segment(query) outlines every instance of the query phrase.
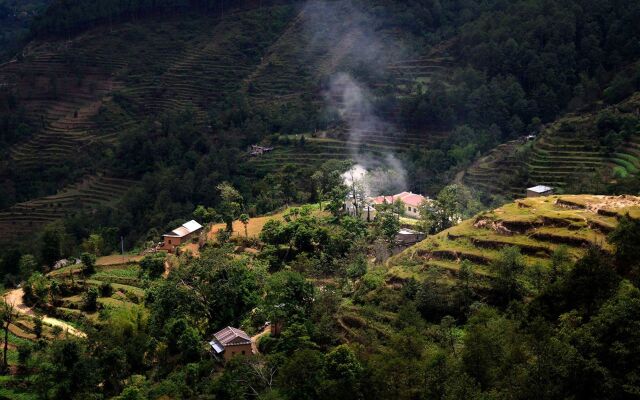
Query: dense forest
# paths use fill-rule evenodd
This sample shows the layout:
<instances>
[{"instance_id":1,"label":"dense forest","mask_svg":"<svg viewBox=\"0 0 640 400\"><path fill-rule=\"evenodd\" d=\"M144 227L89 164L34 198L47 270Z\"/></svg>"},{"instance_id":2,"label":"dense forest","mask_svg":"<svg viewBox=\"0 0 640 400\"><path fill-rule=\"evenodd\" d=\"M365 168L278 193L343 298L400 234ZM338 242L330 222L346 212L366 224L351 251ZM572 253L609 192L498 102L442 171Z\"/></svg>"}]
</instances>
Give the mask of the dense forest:
<instances>
[{"instance_id":1,"label":"dense forest","mask_svg":"<svg viewBox=\"0 0 640 400\"><path fill-rule=\"evenodd\" d=\"M617 171L606 162L640 132L640 113L633 99L640 90L640 2L629 0L499 0L321 1L259 0L54 1L44 10L43 3L0 1L0 57L15 59L0 68L0 204L4 217L29 225L23 236L9 236L0 249L0 281L8 294L20 293L34 315L20 313L7 301L0 305L2 331L0 398L83 399L635 399L640 395L640 218L635 201L640 185L640 161L631 156L622 160L632 173L577 172L557 189L561 194L588 191L620 204L633 203L624 212L552 198L543 206L521 202L482 220L482 211L508 202L500 193L479 192L463 185L460 176L481 156L505 143L525 142L505 176L495 174L494 180L519 178L532 159L526 137L560 132L556 144L566 157L592 161L572 155L573 141L587 136L600 164ZM383 204L372 222L345 213L345 198L379 194L343 184L345 170L368 161L386 173L397 167L407 189L432 197L412 226L433 239L410 254L396 244L396 234L406 223L401 204ZM211 355L211 335L228 325L240 328L253 338L255 354L224 361ZM163 234L194 218L206 227L175 254L154 251ZM255 143L270 148L271 154L251 156L248 151ZM576 209L594 214L593 220L559 214ZM45 323L45 316L63 322L68 331ZM462 229L483 230L478 238Z\"/></svg>"}]
</instances>

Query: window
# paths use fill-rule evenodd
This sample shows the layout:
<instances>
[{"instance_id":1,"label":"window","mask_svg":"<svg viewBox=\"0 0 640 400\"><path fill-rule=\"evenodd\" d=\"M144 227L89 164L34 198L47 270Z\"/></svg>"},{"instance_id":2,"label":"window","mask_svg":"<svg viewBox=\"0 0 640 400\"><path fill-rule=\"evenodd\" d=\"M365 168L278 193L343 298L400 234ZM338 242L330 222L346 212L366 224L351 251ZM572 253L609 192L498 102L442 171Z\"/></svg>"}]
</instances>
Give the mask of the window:
<instances>
[{"instance_id":1,"label":"window","mask_svg":"<svg viewBox=\"0 0 640 400\"><path fill-rule=\"evenodd\" d=\"M245 351L243 349L242 354L243 355L245 355Z\"/></svg>"}]
</instances>

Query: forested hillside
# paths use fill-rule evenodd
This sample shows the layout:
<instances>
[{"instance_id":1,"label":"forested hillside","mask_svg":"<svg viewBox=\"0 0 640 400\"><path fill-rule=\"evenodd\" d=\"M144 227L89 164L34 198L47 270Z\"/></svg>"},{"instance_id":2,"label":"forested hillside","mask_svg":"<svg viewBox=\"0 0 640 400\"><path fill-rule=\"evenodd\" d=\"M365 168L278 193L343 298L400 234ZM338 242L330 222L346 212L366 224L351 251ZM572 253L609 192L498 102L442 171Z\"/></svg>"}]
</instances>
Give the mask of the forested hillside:
<instances>
[{"instance_id":1,"label":"forested hillside","mask_svg":"<svg viewBox=\"0 0 640 400\"><path fill-rule=\"evenodd\" d=\"M48 0L31 0L27 1L9 0L2 0L0 3L0 63L8 60L25 44L29 37L30 31L30 27L34 17L38 15L45 10L50 1Z\"/></svg>"},{"instance_id":2,"label":"forested hillside","mask_svg":"<svg viewBox=\"0 0 640 400\"><path fill-rule=\"evenodd\" d=\"M600 101L619 102L636 90L628 72L637 57L638 29L634 21L639 6L632 2L598 4L582 1L560 4L541 2L401 2L252 2L228 4L223 2L166 3L56 2L33 23L31 34L34 39L20 59L1 68L4 79L2 140L5 162L0 173L6 193L1 200L3 208L55 193L97 174L120 179L144 180L158 202L156 206L134 191L127 197L126 216L106 209L99 213L108 217L98 223L117 227L131 240L138 240L149 228L186 216L197 203L215 205L218 200L208 188L231 179L258 212L266 212L290 201L314 200L315 188L305 184L312 172L306 160L361 159L384 168L389 154L399 159L410 190L434 194L480 154L503 142L536 131L566 111L582 112ZM339 72L346 72L363 97L354 111L345 101L350 92L331 82ZM261 141L276 145L273 154L247 161L245 147ZM299 189L287 194L291 174L281 172L297 167ZM22 215L28 226L43 226L16 208L8 215ZM275 186L283 189L265 195L260 188ZM190 153L200 161L187 162Z\"/></svg>"},{"instance_id":3,"label":"forested hillside","mask_svg":"<svg viewBox=\"0 0 640 400\"><path fill-rule=\"evenodd\" d=\"M281 399L285 400L398 399L636 399L640 390L640 66L640 2L629 0L407 0L102 0L0 1L0 81L0 278L4 301L0 303L0 399ZM408 191L431 197L409 207L397 198L360 212L367 197ZM523 199L527 186L553 185L555 196ZM237 335L232 343L216 336L216 332Z\"/></svg>"}]
</instances>

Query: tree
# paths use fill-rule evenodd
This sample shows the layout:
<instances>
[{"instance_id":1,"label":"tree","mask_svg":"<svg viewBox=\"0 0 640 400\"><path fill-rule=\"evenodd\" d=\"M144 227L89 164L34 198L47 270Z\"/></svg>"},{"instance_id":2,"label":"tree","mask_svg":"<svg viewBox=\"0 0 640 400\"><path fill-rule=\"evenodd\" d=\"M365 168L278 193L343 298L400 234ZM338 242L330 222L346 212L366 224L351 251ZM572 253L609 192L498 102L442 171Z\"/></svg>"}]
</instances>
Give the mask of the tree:
<instances>
[{"instance_id":1,"label":"tree","mask_svg":"<svg viewBox=\"0 0 640 400\"><path fill-rule=\"evenodd\" d=\"M43 322L41 317L37 316L33 318L34 326L34 335L35 333L37 339L40 339L42 335L43 329Z\"/></svg>"},{"instance_id":2,"label":"tree","mask_svg":"<svg viewBox=\"0 0 640 400\"><path fill-rule=\"evenodd\" d=\"M45 265L50 266L52 265L61 258L61 234L58 228L52 227L48 227L44 232L42 238L41 249L41 253L42 259Z\"/></svg>"},{"instance_id":3,"label":"tree","mask_svg":"<svg viewBox=\"0 0 640 400\"><path fill-rule=\"evenodd\" d=\"M249 215L245 213L244 213L239 216L239 219L244 226L245 236L245 238L248 238L248 229L249 219Z\"/></svg>"},{"instance_id":4,"label":"tree","mask_svg":"<svg viewBox=\"0 0 640 400\"><path fill-rule=\"evenodd\" d=\"M2 373L6 373L8 370L8 359L9 333L9 329L10 325L14 320L18 316L14 304L8 302L6 298L3 298L2 303L0 303L0 315L3 321L4 337L3 365Z\"/></svg>"},{"instance_id":5,"label":"tree","mask_svg":"<svg viewBox=\"0 0 640 400\"><path fill-rule=\"evenodd\" d=\"M292 356L288 358L278 373L278 382L280 387L284 388L285 393L292 399L309 400L319 399L319 392L323 382L323 373L325 360L323 354L316 350L308 349L304 349L295 352Z\"/></svg>"},{"instance_id":6,"label":"tree","mask_svg":"<svg viewBox=\"0 0 640 400\"><path fill-rule=\"evenodd\" d=\"M357 399L361 397L360 379L363 372L363 368L353 352L347 345L340 345L328 353L325 357L325 374L326 378L323 386L324 397L338 400Z\"/></svg>"},{"instance_id":7,"label":"tree","mask_svg":"<svg viewBox=\"0 0 640 400\"><path fill-rule=\"evenodd\" d=\"M156 279L160 277L164 273L165 269L165 259L163 255L148 255L143 258L140 262L141 272L145 273L152 279Z\"/></svg>"},{"instance_id":8,"label":"tree","mask_svg":"<svg viewBox=\"0 0 640 400\"><path fill-rule=\"evenodd\" d=\"M83 274L86 276L92 275L95 271L95 265L96 259L95 255L85 252L83 254L82 252L80 259L83 266Z\"/></svg>"},{"instance_id":9,"label":"tree","mask_svg":"<svg viewBox=\"0 0 640 400\"><path fill-rule=\"evenodd\" d=\"M462 219L470 217L481 209L480 203L473 197L469 190L459 185L454 184L446 187L441 190L435 200L425 202L419 207L421 218L421 228L424 232L431 233L437 233L459 223Z\"/></svg>"},{"instance_id":10,"label":"tree","mask_svg":"<svg viewBox=\"0 0 640 400\"><path fill-rule=\"evenodd\" d=\"M390 212L386 212L382 214L380 225L380 229L383 237L389 244L393 244L398 233L400 229L400 223L397 216Z\"/></svg>"},{"instance_id":11,"label":"tree","mask_svg":"<svg viewBox=\"0 0 640 400\"><path fill-rule=\"evenodd\" d=\"M491 263L490 268L495 275L493 281L493 286L497 293L508 303L513 300L521 298L522 292L522 286L519 280L525 269L525 262L518 247L504 247L500 252L497 260Z\"/></svg>"},{"instance_id":12,"label":"tree","mask_svg":"<svg viewBox=\"0 0 640 400\"><path fill-rule=\"evenodd\" d=\"M267 281L265 303L272 317L272 322L282 322L295 320L299 318L303 318L307 315L311 308L315 294L314 286L309 282L299 273L285 270L271 275Z\"/></svg>"},{"instance_id":13,"label":"tree","mask_svg":"<svg viewBox=\"0 0 640 400\"><path fill-rule=\"evenodd\" d=\"M99 234L91 234L88 238L83 241L82 245L83 251L100 256L104 250L105 244L104 238Z\"/></svg>"},{"instance_id":14,"label":"tree","mask_svg":"<svg viewBox=\"0 0 640 400\"><path fill-rule=\"evenodd\" d=\"M467 312L475 295L474 290L475 279L474 266L470 261L466 259L461 262L457 282L461 299L461 303L462 307Z\"/></svg>"},{"instance_id":15,"label":"tree","mask_svg":"<svg viewBox=\"0 0 640 400\"><path fill-rule=\"evenodd\" d=\"M214 221L217 219L217 215L216 210L210 207L206 207L202 205L198 205L194 211L193 216L204 223L209 223Z\"/></svg>"},{"instance_id":16,"label":"tree","mask_svg":"<svg viewBox=\"0 0 640 400\"><path fill-rule=\"evenodd\" d=\"M217 186L221 198L220 211L223 220L226 224L226 229L229 233L233 231L233 221L237 219L242 208L243 199L239 192L228 182L223 182Z\"/></svg>"},{"instance_id":17,"label":"tree","mask_svg":"<svg viewBox=\"0 0 640 400\"><path fill-rule=\"evenodd\" d=\"M82 309L89 312L93 312L97 310L97 305L98 305L97 301L99 294L98 289L94 287L89 287L87 291L83 293L82 300Z\"/></svg>"},{"instance_id":18,"label":"tree","mask_svg":"<svg viewBox=\"0 0 640 400\"><path fill-rule=\"evenodd\" d=\"M329 194L329 202L326 208L335 218L339 218L343 213L346 197L347 199L348 190L346 186L341 184L332 188Z\"/></svg>"},{"instance_id":19,"label":"tree","mask_svg":"<svg viewBox=\"0 0 640 400\"><path fill-rule=\"evenodd\" d=\"M21 277L27 278L31 276L34 272L38 272L39 268L38 269L38 264L36 259L33 255L27 254L21 257L19 263L19 269Z\"/></svg>"},{"instance_id":20,"label":"tree","mask_svg":"<svg viewBox=\"0 0 640 400\"><path fill-rule=\"evenodd\" d=\"M623 276L627 276L633 280L636 284L640 284L640 220L631 218L628 216L623 216L620 220L617 227L609 236L609 241L616 246L615 251L615 261L617 269Z\"/></svg>"}]
</instances>

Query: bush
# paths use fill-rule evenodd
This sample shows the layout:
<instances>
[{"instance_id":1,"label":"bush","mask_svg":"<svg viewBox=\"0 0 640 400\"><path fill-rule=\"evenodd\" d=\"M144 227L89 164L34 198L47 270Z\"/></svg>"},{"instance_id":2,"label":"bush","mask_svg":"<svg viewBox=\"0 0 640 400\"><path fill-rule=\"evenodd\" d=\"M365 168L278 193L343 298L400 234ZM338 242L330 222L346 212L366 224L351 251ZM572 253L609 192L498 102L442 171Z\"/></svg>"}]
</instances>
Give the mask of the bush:
<instances>
[{"instance_id":1,"label":"bush","mask_svg":"<svg viewBox=\"0 0 640 400\"><path fill-rule=\"evenodd\" d=\"M99 287L100 296L103 297L110 297L113 293L113 287L111 283L109 282L102 282Z\"/></svg>"},{"instance_id":2,"label":"bush","mask_svg":"<svg viewBox=\"0 0 640 400\"><path fill-rule=\"evenodd\" d=\"M97 304L98 294L98 289L91 287L83 294L82 299L82 310L89 312L93 312L97 310L98 302Z\"/></svg>"}]
</instances>

